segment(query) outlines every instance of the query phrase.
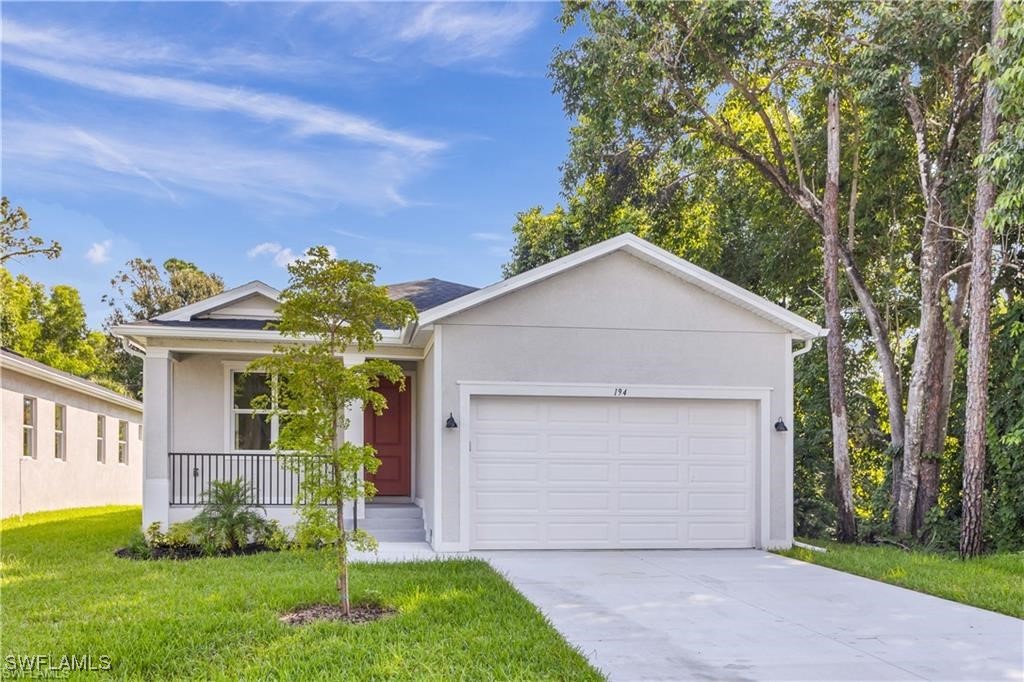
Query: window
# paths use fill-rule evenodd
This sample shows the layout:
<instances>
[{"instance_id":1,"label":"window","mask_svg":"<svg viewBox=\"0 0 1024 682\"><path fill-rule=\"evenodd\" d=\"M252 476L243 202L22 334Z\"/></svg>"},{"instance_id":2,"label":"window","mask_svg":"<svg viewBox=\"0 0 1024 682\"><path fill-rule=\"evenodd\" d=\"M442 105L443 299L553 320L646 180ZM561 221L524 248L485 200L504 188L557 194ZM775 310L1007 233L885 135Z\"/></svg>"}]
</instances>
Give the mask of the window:
<instances>
[{"instance_id":1,"label":"window","mask_svg":"<svg viewBox=\"0 0 1024 682\"><path fill-rule=\"evenodd\" d=\"M66 439L65 435L66 425L66 406L59 404L54 404L54 457L59 460L66 460Z\"/></svg>"},{"instance_id":2,"label":"window","mask_svg":"<svg viewBox=\"0 0 1024 682\"><path fill-rule=\"evenodd\" d=\"M140 441L142 441L143 437L143 427L141 423L139 423L137 429L137 436Z\"/></svg>"},{"instance_id":3,"label":"window","mask_svg":"<svg viewBox=\"0 0 1024 682\"><path fill-rule=\"evenodd\" d=\"M256 397L270 395L272 383L270 377L265 373L246 373L242 371L231 371L232 399L232 406L231 442L233 450L269 451L271 443L278 437L279 417L271 415L271 409L266 406L255 407L253 402Z\"/></svg>"},{"instance_id":4,"label":"window","mask_svg":"<svg viewBox=\"0 0 1024 682\"><path fill-rule=\"evenodd\" d=\"M97 415L96 440L96 456L97 462L104 463L106 458L105 456L106 444L105 438L106 424L106 420L104 415Z\"/></svg>"},{"instance_id":5,"label":"window","mask_svg":"<svg viewBox=\"0 0 1024 682\"><path fill-rule=\"evenodd\" d=\"M34 458L36 454L36 398L24 397L23 402L23 456Z\"/></svg>"},{"instance_id":6,"label":"window","mask_svg":"<svg viewBox=\"0 0 1024 682\"><path fill-rule=\"evenodd\" d=\"M118 463L123 464L128 464L128 422L121 419L118 423Z\"/></svg>"}]
</instances>

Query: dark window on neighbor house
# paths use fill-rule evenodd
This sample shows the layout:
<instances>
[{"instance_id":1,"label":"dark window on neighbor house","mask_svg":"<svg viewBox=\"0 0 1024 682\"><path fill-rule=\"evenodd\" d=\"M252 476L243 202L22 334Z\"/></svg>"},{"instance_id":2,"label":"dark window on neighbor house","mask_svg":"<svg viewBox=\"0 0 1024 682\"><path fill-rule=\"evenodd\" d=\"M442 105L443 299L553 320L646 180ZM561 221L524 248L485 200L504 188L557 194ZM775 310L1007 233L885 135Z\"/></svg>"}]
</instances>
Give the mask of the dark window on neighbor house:
<instances>
[{"instance_id":1,"label":"dark window on neighbor house","mask_svg":"<svg viewBox=\"0 0 1024 682\"><path fill-rule=\"evenodd\" d=\"M36 455L36 420L37 406L35 398L27 397L23 397L23 456L34 458Z\"/></svg>"},{"instance_id":2,"label":"dark window on neighbor house","mask_svg":"<svg viewBox=\"0 0 1024 682\"><path fill-rule=\"evenodd\" d=\"M96 442L96 456L97 462L104 463L106 458L106 443L105 439L106 425L106 420L104 415L97 415Z\"/></svg>"},{"instance_id":3,"label":"dark window on neighbor house","mask_svg":"<svg viewBox=\"0 0 1024 682\"><path fill-rule=\"evenodd\" d=\"M122 464L128 464L128 422L123 420L118 422L118 462Z\"/></svg>"},{"instance_id":4,"label":"dark window on neighbor house","mask_svg":"<svg viewBox=\"0 0 1024 682\"><path fill-rule=\"evenodd\" d=\"M67 407L61 404L54 404L54 455L56 459L62 460L66 460L66 417Z\"/></svg>"}]
</instances>

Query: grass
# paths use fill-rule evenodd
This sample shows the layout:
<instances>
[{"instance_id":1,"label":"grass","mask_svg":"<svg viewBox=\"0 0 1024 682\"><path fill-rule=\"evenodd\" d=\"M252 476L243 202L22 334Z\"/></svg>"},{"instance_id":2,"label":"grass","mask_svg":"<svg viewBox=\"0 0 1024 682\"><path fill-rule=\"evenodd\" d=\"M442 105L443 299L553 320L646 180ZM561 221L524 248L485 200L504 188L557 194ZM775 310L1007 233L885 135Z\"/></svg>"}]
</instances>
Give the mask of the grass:
<instances>
[{"instance_id":1,"label":"grass","mask_svg":"<svg viewBox=\"0 0 1024 682\"><path fill-rule=\"evenodd\" d=\"M862 545L846 545L829 541L804 539L806 543L828 548L827 554L796 547L778 553L797 559L907 588L947 599L1024 619L1024 554L996 554L965 561L956 557L918 551L906 551L895 547Z\"/></svg>"},{"instance_id":2,"label":"grass","mask_svg":"<svg viewBox=\"0 0 1024 682\"><path fill-rule=\"evenodd\" d=\"M328 553L300 551L186 561L139 562L116 558L112 554L140 524L139 508L86 509L37 514L2 522L0 601L1 662L8 656L50 655L52 665L63 655L111 656L113 676L131 679L199 678L211 679L420 679L598 680L602 677L544 620L543 615L482 560L443 560L394 564L356 564L351 572L353 601L378 601L400 610L396 616L369 624L319 623L294 628L278 622L279 614L301 605L335 600Z\"/></svg>"}]
</instances>

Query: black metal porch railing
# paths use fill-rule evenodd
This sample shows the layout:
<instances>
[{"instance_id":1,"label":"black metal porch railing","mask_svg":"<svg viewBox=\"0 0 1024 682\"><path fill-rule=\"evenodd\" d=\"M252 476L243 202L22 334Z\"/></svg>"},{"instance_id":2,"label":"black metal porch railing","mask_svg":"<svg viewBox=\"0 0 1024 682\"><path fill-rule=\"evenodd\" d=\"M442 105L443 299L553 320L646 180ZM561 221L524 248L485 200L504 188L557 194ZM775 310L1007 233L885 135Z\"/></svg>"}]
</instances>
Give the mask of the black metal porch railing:
<instances>
[{"instance_id":1,"label":"black metal porch railing","mask_svg":"<svg viewBox=\"0 0 1024 682\"><path fill-rule=\"evenodd\" d=\"M170 506L193 506L202 504L204 494L212 481L233 481L244 478L250 485L250 503L262 506L292 506L299 492L300 474L283 466L275 453L189 453L171 452L169 456Z\"/></svg>"}]
</instances>

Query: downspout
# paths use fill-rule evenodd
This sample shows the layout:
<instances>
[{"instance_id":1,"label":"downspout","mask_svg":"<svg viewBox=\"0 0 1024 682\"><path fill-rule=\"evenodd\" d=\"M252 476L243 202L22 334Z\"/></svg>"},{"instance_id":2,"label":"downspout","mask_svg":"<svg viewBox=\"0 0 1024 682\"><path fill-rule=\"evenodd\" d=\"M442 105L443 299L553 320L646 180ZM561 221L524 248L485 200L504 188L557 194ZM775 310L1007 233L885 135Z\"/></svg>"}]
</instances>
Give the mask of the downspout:
<instances>
[{"instance_id":1,"label":"downspout","mask_svg":"<svg viewBox=\"0 0 1024 682\"><path fill-rule=\"evenodd\" d=\"M794 359L810 351L816 337L810 337L812 338L805 339L802 347L792 352L792 356ZM823 329L819 336L823 337L828 335L828 329Z\"/></svg>"}]
</instances>

